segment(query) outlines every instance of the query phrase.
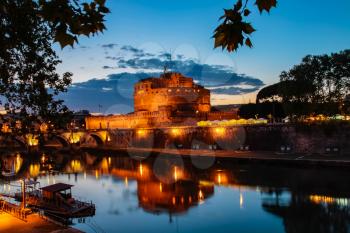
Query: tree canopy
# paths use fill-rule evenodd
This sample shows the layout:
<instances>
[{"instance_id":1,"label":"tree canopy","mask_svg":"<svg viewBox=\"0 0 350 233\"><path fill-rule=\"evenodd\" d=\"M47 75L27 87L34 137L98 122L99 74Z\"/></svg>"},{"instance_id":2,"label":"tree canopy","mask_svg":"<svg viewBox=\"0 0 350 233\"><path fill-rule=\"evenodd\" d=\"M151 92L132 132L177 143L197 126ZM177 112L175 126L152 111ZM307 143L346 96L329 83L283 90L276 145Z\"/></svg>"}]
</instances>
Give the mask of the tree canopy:
<instances>
[{"instance_id":1,"label":"tree canopy","mask_svg":"<svg viewBox=\"0 0 350 233\"><path fill-rule=\"evenodd\" d=\"M69 113L68 109L61 100L56 99L58 94L66 91L71 82L71 73L58 74L55 67L61 62L52 47L55 41L63 47L77 43L79 35L93 35L104 30L104 15L110 11L104 6L105 0L96 0L89 3L81 3L77 0L2 0L0 5L0 89L1 103L10 115L15 115L22 123L21 131L28 131L28 126L37 120L48 122L54 122L65 117L58 117Z\"/></svg>"},{"instance_id":2,"label":"tree canopy","mask_svg":"<svg viewBox=\"0 0 350 233\"><path fill-rule=\"evenodd\" d=\"M345 50L338 53L333 53L329 55L321 55L315 56L309 55L303 58L301 63L295 66L288 71L283 71L280 76L280 82L264 88L257 94L257 102L268 102L272 100L277 100L285 105L294 106L298 106L291 109L291 111L299 112L305 114L309 114L313 111L320 112L327 114L333 114L337 108L339 112L345 111L345 102L348 103L347 99L350 93L350 50ZM312 105L318 107L313 109ZM321 105L325 107L320 110Z\"/></svg>"}]
</instances>

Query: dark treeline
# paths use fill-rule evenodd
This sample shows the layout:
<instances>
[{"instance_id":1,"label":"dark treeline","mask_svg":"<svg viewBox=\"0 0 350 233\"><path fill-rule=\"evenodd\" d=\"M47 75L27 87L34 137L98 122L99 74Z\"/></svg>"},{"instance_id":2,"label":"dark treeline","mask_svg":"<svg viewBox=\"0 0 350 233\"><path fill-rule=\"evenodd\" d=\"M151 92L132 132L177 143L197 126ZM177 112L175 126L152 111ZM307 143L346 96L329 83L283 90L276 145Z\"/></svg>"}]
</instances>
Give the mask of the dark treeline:
<instances>
[{"instance_id":1,"label":"dark treeline","mask_svg":"<svg viewBox=\"0 0 350 233\"><path fill-rule=\"evenodd\" d=\"M241 117L254 117L257 113L261 117L265 117L270 115L277 117L293 116L298 117L321 114L330 116L338 114L350 114L350 50L346 50L338 53L334 53L329 55L323 55L315 56L309 55L303 58L302 62L288 71L283 71L280 76L280 82L263 88L257 95L257 105L246 105L241 107L240 112Z\"/></svg>"}]
</instances>

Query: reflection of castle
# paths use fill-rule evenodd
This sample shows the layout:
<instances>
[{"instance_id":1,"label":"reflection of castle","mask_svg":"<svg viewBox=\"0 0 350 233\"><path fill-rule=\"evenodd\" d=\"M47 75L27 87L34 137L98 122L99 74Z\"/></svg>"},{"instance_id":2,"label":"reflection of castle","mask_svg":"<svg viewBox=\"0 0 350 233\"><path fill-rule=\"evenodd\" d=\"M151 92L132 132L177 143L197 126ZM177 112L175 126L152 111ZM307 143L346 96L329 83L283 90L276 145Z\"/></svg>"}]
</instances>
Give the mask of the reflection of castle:
<instances>
[{"instance_id":1,"label":"reflection of castle","mask_svg":"<svg viewBox=\"0 0 350 233\"><path fill-rule=\"evenodd\" d=\"M170 213L180 213L185 212L192 206L196 205L205 199L213 195L214 193L214 186L209 184L205 185L190 181L181 180L171 184L166 184L154 181L145 181L139 180L138 183L138 189L137 189L140 206L146 211L153 213L169 212Z\"/></svg>"},{"instance_id":2,"label":"reflection of castle","mask_svg":"<svg viewBox=\"0 0 350 233\"><path fill-rule=\"evenodd\" d=\"M195 84L192 78L188 78L178 73L165 73L159 78L149 78L142 80L135 85L134 90L134 108L135 112L125 115L90 117L86 118L86 125L87 129L125 128L148 127L157 127L177 125L195 125L197 121L208 120L216 120L233 119L237 117L237 111L225 112L211 112L210 97L210 91L199 85Z\"/></svg>"}]
</instances>

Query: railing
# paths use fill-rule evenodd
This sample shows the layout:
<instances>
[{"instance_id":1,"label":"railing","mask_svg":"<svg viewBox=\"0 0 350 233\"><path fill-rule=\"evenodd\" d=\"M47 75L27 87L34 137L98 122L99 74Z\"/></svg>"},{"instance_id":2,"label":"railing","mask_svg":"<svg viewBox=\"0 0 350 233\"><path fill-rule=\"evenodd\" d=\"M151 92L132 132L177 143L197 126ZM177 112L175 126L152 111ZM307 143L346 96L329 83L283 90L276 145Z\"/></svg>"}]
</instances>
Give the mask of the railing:
<instances>
[{"instance_id":1,"label":"railing","mask_svg":"<svg viewBox=\"0 0 350 233\"><path fill-rule=\"evenodd\" d=\"M45 211L40 209L38 209L38 214L42 219L46 221L51 222L57 225L68 226L72 224L72 223L71 219L63 217L50 213L45 213Z\"/></svg>"},{"instance_id":2,"label":"railing","mask_svg":"<svg viewBox=\"0 0 350 233\"><path fill-rule=\"evenodd\" d=\"M21 208L21 207L11 203L7 202L4 200L0 200L0 209L5 212L12 215L13 216L23 221L27 222L27 218L28 212L27 210Z\"/></svg>"}]
</instances>

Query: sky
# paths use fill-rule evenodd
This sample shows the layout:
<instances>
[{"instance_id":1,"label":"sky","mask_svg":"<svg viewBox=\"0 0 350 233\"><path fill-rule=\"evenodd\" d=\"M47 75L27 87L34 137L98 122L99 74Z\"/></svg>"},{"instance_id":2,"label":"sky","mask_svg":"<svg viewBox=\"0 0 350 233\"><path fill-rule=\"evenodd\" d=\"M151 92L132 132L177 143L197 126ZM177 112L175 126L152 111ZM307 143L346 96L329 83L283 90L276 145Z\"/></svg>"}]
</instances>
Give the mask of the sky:
<instances>
[{"instance_id":1,"label":"sky","mask_svg":"<svg viewBox=\"0 0 350 233\"><path fill-rule=\"evenodd\" d=\"M214 30L219 23L218 19L223 13L223 8L230 8L236 0L106 0L111 12L106 19L107 30L102 34L89 38L81 37L74 49L68 48L60 49L57 44L56 49L63 62L59 67L59 72L69 71L74 73L73 82L77 83L85 83L92 79L103 80L120 73L159 72L164 68L158 63L152 63L153 67L144 67L149 64L150 58L160 59L162 54L170 53L173 60L179 59L176 71L182 72L183 65L180 61L186 62L191 61L197 64L206 64L228 70L236 74L254 79L261 80L264 85L272 84L278 82L281 71L290 69L294 65L298 64L305 55L310 54L314 55L335 52L349 48L350 42L350 0L337 0L333 1L325 0L279 0L277 8L272 9L271 14L263 13L261 16L255 6L250 7L253 13L249 18L256 30L252 35L253 49L242 47L236 53L228 53L219 49L213 49L214 42L211 37ZM218 91L212 95L212 103L217 104L227 104L253 102L258 88L264 87L260 85L247 87L249 91L225 93ZM210 86L211 79L207 77L199 82L205 86ZM148 63L143 62L141 67L135 65L135 55L137 59L136 64L147 59ZM221 86L228 86L224 79ZM246 84L243 80L239 87Z\"/></svg>"}]
</instances>

